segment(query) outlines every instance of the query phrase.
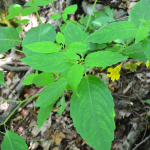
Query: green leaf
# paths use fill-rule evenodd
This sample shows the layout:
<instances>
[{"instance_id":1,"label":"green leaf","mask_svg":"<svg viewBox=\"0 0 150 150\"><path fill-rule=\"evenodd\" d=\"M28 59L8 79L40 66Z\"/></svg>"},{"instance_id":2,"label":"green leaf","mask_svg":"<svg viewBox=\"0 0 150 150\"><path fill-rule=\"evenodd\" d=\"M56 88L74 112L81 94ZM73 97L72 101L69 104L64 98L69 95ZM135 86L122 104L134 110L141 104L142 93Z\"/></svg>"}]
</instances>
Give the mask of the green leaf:
<instances>
[{"instance_id":1,"label":"green leaf","mask_svg":"<svg viewBox=\"0 0 150 150\"><path fill-rule=\"evenodd\" d=\"M127 47L123 50L123 55L126 56L130 57L130 58L139 60L143 62L147 62L145 61L147 60L142 47L141 43L137 43L139 44L133 44Z\"/></svg>"},{"instance_id":2,"label":"green leaf","mask_svg":"<svg viewBox=\"0 0 150 150\"><path fill-rule=\"evenodd\" d=\"M136 35L136 33L138 29L137 25L133 23L126 21L122 21L120 22L116 22L109 24L106 26L105 26L101 29L100 29L93 33L89 35L87 39L84 41L88 42L99 43L99 44L108 42L114 40L119 39L123 39L131 37Z\"/></svg>"},{"instance_id":3,"label":"green leaf","mask_svg":"<svg viewBox=\"0 0 150 150\"><path fill-rule=\"evenodd\" d=\"M44 91L42 91L39 97L37 103L36 101L35 106L43 107L47 107L49 105L53 103L57 100L58 100L58 99L63 93L67 85L67 80L60 80L56 82L51 83L53 84L48 85Z\"/></svg>"},{"instance_id":4,"label":"green leaf","mask_svg":"<svg viewBox=\"0 0 150 150\"><path fill-rule=\"evenodd\" d=\"M23 23L27 23L31 20L27 19L24 19L20 22Z\"/></svg>"},{"instance_id":5,"label":"green leaf","mask_svg":"<svg viewBox=\"0 0 150 150\"><path fill-rule=\"evenodd\" d=\"M149 102L148 103L150 106L150 99L149 99L145 101Z\"/></svg>"},{"instance_id":6,"label":"green leaf","mask_svg":"<svg viewBox=\"0 0 150 150\"><path fill-rule=\"evenodd\" d=\"M25 140L20 136L17 134L13 132L6 130L6 132L4 138L4 139L1 146L1 150L27 150L28 148L28 147Z\"/></svg>"},{"instance_id":7,"label":"green leaf","mask_svg":"<svg viewBox=\"0 0 150 150\"><path fill-rule=\"evenodd\" d=\"M68 83L72 89L72 90L76 91L77 87L81 80L83 75L84 70L84 66L80 64L75 64L77 65L72 66L69 71L68 74L67 78L68 82Z\"/></svg>"},{"instance_id":8,"label":"green leaf","mask_svg":"<svg viewBox=\"0 0 150 150\"><path fill-rule=\"evenodd\" d=\"M33 83L34 76L35 78L37 74L31 73L33 74L28 75L22 82L22 84L27 85L29 85Z\"/></svg>"},{"instance_id":9,"label":"green leaf","mask_svg":"<svg viewBox=\"0 0 150 150\"><path fill-rule=\"evenodd\" d=\"M99 29L102 25L106 24L110 21L111 21L115 20L111 17L107 17L109 16L105 17L101 17L96 19L97 20L92 21L92 25L93 24L95 28Z\"/></svg>"},{"instance_id":10,"label":"green leaf","mask_svg":"<svg viewBox=\"0 0 150 150\"><path fill-rule=\"evenodd\" d=\"M22 29L22 26L21 25L17 27L16 30L18 33L19 34Z\"/></svg>"},{"instance_id":11,"label":"green leaf","mask_svg":"<svg viewBox=\"0 0 150 150\"><path fill-rule=\"evenodd\" d=\"M37 6L45 6L52 2L54 0L41 0L43 1L39 0L34 0L34 4ZM33 6L32 1L28 1L24 6Z\"/></svg>"},{"instance_id":12,"label":"green leaf","mask_svg":"<svg viewBox=\"0 0 150 150\"><path fill-rule=\"evenodd\" d=\"M0 85L3 84L5 85L4 76L2 71L0 71Z\"/></svg>"},{"instance_id":13,"label":"green leaf","mask_svg":"<svg viewBox=\"0 0 150 150\"><path fill-rule=\"evenodd\" d=\"M61 15L59 14L55 14L51 16L50 19L56 20L61 18Z\"/></svg>"},{"instance_id":14,"label":"green leaf","mask_svg":"<svg viewBox=\"0 0 150 150\"><path fill-rule=\"evenodd\" d=\"M67 14L62 14L62 17L65 22L67 18Z\"/></svg>"},{"instance_id":15,"label":"green leaf","mask_svg":"<svg viewBox=\"0 0 150 150\"><path fill-rule=\"evenodd\" d=\"M122 51L122 46L116 46L116 45L112 47L108 47L105 49L106 51L117 52Z\"/></svg>"},{"instance_id":16,"label":"green leaf","mask_svg":"<svg viewBox=\"0 0 150 150\"><path fill-rule=\"evenodd\" d=\"M122 55L118 53L116 53L109 51L97 51L99 52L94 52L88 55L85 59L85 64L86 66L95 67L93 66L100 67L105 67L110 66L117 63L127 59L128 57Z\"/></svg>"},{"instance_id":17,"label":"green leaf","mask_svg":"<svg viewBox=\"0 0 150 150\"><path fill-rule=\"evenodd\" d=\"M7 51L18 44L22 42L22 41L19 37L19 33L12 27L0 27L0 53L3 53Z\"/></svg>"},{"instance_id":18,"label":"green leaf","mask_svg":"<svg viewBox=\"0 0 150 150\"><path fill-rule=\"evenodd\" d=\"M125 69L130 69L130 71L135 72L137 68L137 65L131 62L130 62L126 64L125 65Z\"/></svg>"},{"instance_id":19,"label":"green leaf","mask_svg":"<svg viewBox=\"0 0 150 150\"><path fill-rule=\"evenodd\" d=\"M83 24L86 26L89 20L89 22L89 26L91 26L92 21L94 21L94 16L91 16L90 22L89 19L90 17L90 15L86 15L83 19Z\"/></svg>"},{"instance_id":20,"label":"green leaf","mask_svg":"<svg viewBox=\"0 0 150 150\"><path fill-rule=\"evenodd\" d=\"M15 23L27 23L31 20L25 19L21 20L16 20Z\"/></svg>"},{"instance_id":21,"label":"green leaf","mask_svg":"<svg viewBox=\"0 0 150 150\"><path fill-rule=\"evenodd\" d=\"M24 53L25 51L26 56L29 56L37 54L37 53L30 50L25 47L25 45L31 44L37 42L47 41L54 42L56 37L56 32L54 26L53 26L50 24L40 24L39 26L32 28L29 30L24 39L22 44L23 48Z\"/></svg>"},{"instance_id":22,"label":"green leaf","mask_svg":"<svg viewBox=\"0 0 150 150\"><path fill-rule=\"evenodd\" d=\"M65 40L64 35L60 32L58 32L56 37L56 41L59 43L65 44Z\"/></svg>"},{"instance_id":23,"label":"green leaf","mask_svg":"<svg viewBox=\"0 0 150 150\"><path fill-rule=\"evenodd\" d=\"M25 63L33 68L46 72L53 72L62 71L69 68L73 65L77 63L77 61L79 58L79 56L74 54L74 55L71 53L59 52L55 52L57 53L49 54L38 54L34 56L29 56L25 58L21 59L21 61L25 62Z\"/></svg>"},{"instance_id":24,"label":"green leaf","mask_svg":"<svg viewBox=\"0 0 150 150\"><path fill-rule=\"evenodd\" d=\"M55 43L48 41L44 41L40 42L37 42L26 45L24 46L27 48L30 50L31 50L38 53L52 53L56 52L61 51L61 45L59 45L56 43Z\"/></svg>"},{"instance_id":25,"label":"green leaf","mask_svg":"<svg viewBox=\"0 0 150 150\"><path fill-rule=\"evenodd\" d=\"M114 9L110 9L110 7L108 6L103 7L105 8L105 12L109 17L113 18L114 13Z\"/></svg>"},{"instance_id":26,"label":"green leaf","mask_svg":"<svg viewBox=\"0 0 150 150\"><path fill-rule=\"evenodd\" d=\"M65 8L65 10L63 12L66 14L74 14L72 13L76 12L77 8L77 4L73 5L71 5Z\"/></svg>"},{"instance_id":27,"label":"green leaf","mask_svg":"<svg viewBox=\"0 0 150 150\"><path fill-rule=\"evenodd\" d=\"M105 44L100 44L94 43L90 43L89 48L90 46L90 50L100 50L106 48L108 46Z\"/></svg>"},{"instance_id":28,"label":"green leaf","mask_svg":"<svg viewBox=\"0 0 150 150\"><path fill-rule=\"evenodd\" d=\"M9 9L9 15L6 16L5 20L8 20L14 18L15 16L19 16L22 12L23 10L22 6L21 6L18 4L13 4L15 5L11 5Z\"/></svg>"},{"instance_id":29,"label":"green leaf","mask_svg":"<svg viewBox=\"0 0 150 150\"><path fill-rule=\"evenodd\" d=\"M24 8L22 12L22 16L26 16L32 14L34 11L35 13L35 10L33 6L25 8ZM41 8L36 6L37 11L39 8Z\"/></svg>"},{"instance_id":30,"label":"green leaf","mask_svg":"<svg viewBox=\"0 0 150 150\"><path fill-rule=\"evenodd\" d=\"M150 38L148 38L142 41L142 46L144 53L148 60L149 59L150 61ZM143 61L143 62L147 62L145 61L147 60Z\"/></svg>"},{"instance_id":31,"label":"green leaf","mask_svg":"<svg viewBox=\"0 0 150 150\"><path fill-rule=\"evenodd\" d=\"M146 38L149 32L149 27L143 26L139 28L136 34L135 40L135 44L136 44L142 40Z\"/></svg>"},{"instance_id":32,"label":"green leaf","mask_svg":"<svg viewBox=\"0 0 150 150\"><path fill-rule=\"evenodd\" d=\"M69 46L67 48L67 52L77 53L84 52L90 49L91 48L87 47L87 45L81 42L76 42L69 44Z\"/></svg>"},{"instance_id":33,"label":"green leaf","mask_svg":"<svg viewBox=\"0 0 150 150\"><path fill-rule=\"evenodd\" d=\"M44 72L44 73L39 74L36 76L35 77L32 82L37 85L40 86L46 86L54 82L55 80L55 78L53 74L52 73L48 73Z\"/></svg>"},{"instance_id":34,"label":"green leaf","mask_svg":"<svg viewBox=\"0 0 150 150\"><path fill-rule=\"evenodd\" d=\"M54 103L51 104L45 107L40 107L40 109L38 113L37 120L38 125L38 129L41 128L44 123L47 119L50 114L51 110L52 111Z\"/></svg>"},{"instance_id":35,"label":"green leaf","mask_svg":"<svg viewBox=\"0 0 150 150\"><path fill-rule=\"evenodd\" d=\"M136 23L140 28L142 26L145 25L145 23L140 21L139 19L143 19L148 21L150 18L150 14L149 16L150 12L150 1L148 0L140 0L140 1L135 4L137 5L134 5L131 12L130 11L129 21L132 22Z\"/></svg>"},{"instance_id":36,"label":"green leaf","mask_svg":"<svg viewBox=\"0 0 150 150\"><path fill-rule=\"evenodd\" d=\"M114 131L115 127L114 118L115 113L114 112L114 106L113 99L111 95L111 92L109 91L107 86L98 78L94 76L88 75L83 78L78 86L77 93L81 96L77 96L74 92L71 99L70 113L77 131L81 136L84 140L86 140L88 144L97 150L110 150L111 146L111 142L114 138Z\"/></svg>"},{"instance_id":37,"label":"green leaf","mask_svg":"<svg viewBox=\"0 0 150 150\"><path fill-rule=\"evenodd\" d=\"M84 31L83 32L81 28L72 23L68 23L66 27L65 28L64 34L65 40L67 42L64 42L68 45L75 42L84 42L84 41L87 36L87 35Z\"/></svg>"},{"instance_id":38,"label":"green leaf","mask_svg":"<svg viewBox=\"0 0 150 150\"><path fill-rule=\"evenodd\" d=\"M60 105L61 105L57 111L57 113L61 116L66 107L65 98L66 97L62 97L60 101Z\"/></svg>"}]
</instances>

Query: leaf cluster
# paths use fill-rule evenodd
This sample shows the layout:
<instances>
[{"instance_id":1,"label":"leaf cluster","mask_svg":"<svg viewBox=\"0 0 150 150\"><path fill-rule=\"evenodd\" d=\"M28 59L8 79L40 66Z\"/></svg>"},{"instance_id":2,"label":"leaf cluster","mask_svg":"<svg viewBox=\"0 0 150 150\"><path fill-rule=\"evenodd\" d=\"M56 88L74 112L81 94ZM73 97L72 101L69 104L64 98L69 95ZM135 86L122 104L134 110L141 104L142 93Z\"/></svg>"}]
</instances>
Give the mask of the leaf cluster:
<instances>
[{"instance_id":1,"label":"leaf cluster","mask_svg":"<svg viewBox=\"0 0 150 150\"><path fill-rule=\"evenodd\" d=\"M0 43L1 47L0 52L3 53L7 51L16 45L22 42L23 51L26 57L20 60L35 69L37 72L26 77L22 83L26 85L33 84L41 86L46 86L46 88L40 95L35 105L41 108L40 109L37 117L38 127L39 129L48 117L55 103L62 95L66 88L68 92L73 89L73 94L71 97L70 113L77 131L87 142L92 147L97 150L109 150L111 146L111 141L113 140L115 127L114 116L115 116L113 99L107 85L97 77L86 74L93 67L106 67L111 66L128 58L136 59L144 62L148 59L150 59L150 39L149 35L150 15L150 0L142 0L133 7L128 21L112 22L109 21L114 21L113 16L113 10L106 6L106 13L97 12L88 16L82 16L80 22L67 20L67 15L74 13L77 9L77 5L72 5L64 9L61 14L55 14L49 18L58 20L58 24L61 17L66 24L60 25L60 32L56 33L55 28L50 24L44 24L42 23L38 26L30 29L22 41L19 36L19 30L11 27L4 27L0 28ZM26 3L27 8L23 9L21 6L16 4L11 6L9 10L9 14L5 19L10 19L16 16L25 16L34 12L39 16L37 10L41 7L53 2L52 0L33 0ZM21 138L17 135L7 130L2 145L2 150L7 149L11 149L7 144L9 135L10 145L14 146L16 150L20 148L15 146L19 143L22 150L27 148L24 141L18 142ZM65 108L65 99L63 96L57 106L59 107L58 112L61 115ZM21 25L29 20L20 20L22 19L16 21ZM135 66L130 65L129 68L135 71ZM0 78L1 82L4 83L1 73ZM17 137L15 140L13 136Z\"/></svg>"}]
</instances>

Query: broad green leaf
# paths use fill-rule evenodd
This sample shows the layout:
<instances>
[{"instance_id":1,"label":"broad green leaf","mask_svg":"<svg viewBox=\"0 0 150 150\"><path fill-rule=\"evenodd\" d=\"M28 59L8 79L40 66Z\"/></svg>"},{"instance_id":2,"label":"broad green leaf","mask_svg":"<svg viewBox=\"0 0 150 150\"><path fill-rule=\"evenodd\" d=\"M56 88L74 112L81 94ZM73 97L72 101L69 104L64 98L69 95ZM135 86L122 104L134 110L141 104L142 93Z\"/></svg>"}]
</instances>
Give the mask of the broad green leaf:
<instances>
[{"instance_id":1,"label":"broad green leaf","mask_svg":"<svg viewBox=\"0 0 150 150\"><path fill-rule=\"evenodd\" d=\"M87 45L81 42L76 42L69 44L69 46L67 48L67 52L77 53L84 52L90 49L91 48L87 47Z\"/></svg>"},{"instance_id":2,"label":"broad green leaf","mask_svg":"<svg viewBox=\"0 0 150 150\"><path fill-rule=\"evenodd\" d=\"M145 38L146 38L149 32L149 27L143 26L139 28L136 34L135 40L135 44L136 44Z\"/></svg>"},{"instance_id":3,"label":"broad green leaf","mask_svg":"<svg viewBox=\"0 0 150 150\"><path fill-rule=\"evenodd\" d=\"M70 113L77 131L81 136L84 140L86 140L88 144L97 150L110 150L111 146L111 142L114 138L114 131L115 127L114 118L114 106L113 99L111 95L111 92L109 91L107 86L98 78L94 76L88 75L83 78L78 86L77 91L77 93L81 96L77 96L74 92L71 99Z\"/></svg>"},{"instance_id":4,"label":"broad green leaf","mask_svg":"<svg viewBox=\"0 0 150 150\"><path fill-rule=\"evenodd\" d=\"M36 101L35 106L43 107L47 107L49 105L53 103L57 100L58 100L58 99L63 93L67 85L67 80L60 80L56 82L51 83L53 84L48 85L44 91L42 91L39 97L37 103Z\"/></svg>"},{"instance_id":5,"label":"broad green leaf","mask_svg":"<svg viewBox=\"0 0 150 150\"><path fill-rule=\"evenodd\" d=\"M130 22L134 22L135 23L140 27L144 25L145 25L145 23L140 21L139 19L143 19L147 21L150 19L150 14L149 16L150 12L150 1L148 0L141 0L135 4L130 13L129 20Z\"/></svg>"},{"instance_id":6,"label":"broad green leaf","mask_svg":"<svg viewBox=\"0 0 150 150\"><path fill-rule=\"evenodd\" d=\"M25 45L31 44L37 42L48 41L53 42L55 41L56 33L54 26L53 26L50 24L40 24L39 26L32 28L29 30L24 39L22 44L23 48L24 53L25 51L26 56L29 56L37 54L37 53L30 50L26 48L25 49Z\"/></svg>"},{"instance_id":7,"label":"broad green leaf","mask_svg":"<svg viewBox=\"0 0 150 150\"><path fill-rule=\"evenodd\" d=\"M64 34L65 40L67 42L64 42L68 45L75 42L84 42L84 41L87 36L87 35L84 31L83 32L81 28L72 23L68 23L66 27L65 28Z\"/></svg>"},{"instance_id":8,"label":"broad green leaf","mask_svg":"<svg viewBox=\"0 0 150 150\"><path fill-rule=\"evenodd\" d=\"M107 51L116 52L118 53L120 51L121 53L122 49L122 46L115 46L111 47L107 47L105 50Z\"/></svg>"},{"instance_id":9,"label":"broad green leaf","mask_svg":"<svg viewBox=\"0 0 150 150\"><path fill-rule=\"evenodd\" d=\"M105 8L105 12L109 17L113 18L114 13L114 9L110 9L110 7L108 6L103 7Z\"/></svg>"},{"instance_id":10,"label":"broad green leaf","mask_svg":"<svg viewBox=\"0 0 150 150\"><path fill-rule=\"evenodd\" d=\"M45 6L52 2L52 0L34 0L34 4L37 6ZM28 1L24 6L33 6L32 1Z\"/></svg>"},{"instance_id":11,"label":"broad green leaf","mask_svg":"<svg viewBox=\"0 0 150 150\"><path fill-rule=\"evenodd\" d=\"M91 16L90 22L89 19L90 15L86 15L83 19L83 24L86 26L89 20L89 26L91 26L92 20L93 22L95 18L93 17L95 16Z\"/></svg>"},{"instance_id":12,"label":"broad green leaf","mask_svg":"<svg viewBox=\"0 0 150 150\"><path fill-rule=\"evenodd\" d=\"M58 32L56 37L56 41L59 43L65 44L65 40L64 35L60 32Z\"/></svg>"},{"instance_id":13,"label":"broad green leaf","mask_svg":"<svg viewBox=\"0 0 150 150\"><path fill-rule=\"evenodd\" d=\"M65 103L65 97L62 97L60 101L60 105L59 105L60 106L59 109L57 110L57 112L61 116L66 107L66 103ZM61 105L61 106L60 105Z\"/></svg>"},{"instance_id":14,"label":"broad green leaf","mask_svg":"<svg viewBox=\"0 0 150 150\"><path fill-rule=\"evenodd\" d=\"M56 20L61 18L61 15L59 14L55 14L51 16L50 19Z\"/></svg>"},{"instance_id":15,"label":"broad green leaf","mask_svg":"<svg viewBox=\"0 0 150 150\"><path fill-rule=\"evenodd\" d=\"M77 65L73 65L70 69L68 73L67 79L68 81L68 83L72 89L72 90L76 91L77 87L81 80L83 75L84 70L84 66L80 64L75 64Z\"/></svg>"},{"instance_id":16,"label":"broad green leaf","mask_svg":"<svg viewBox=\"0 0 150 150\"><path fill-rule=\"evenodd\" d=\"M111 17L107 17L109 16L105 17L101 17L96 19L97 20L92 21L92 25L93 24L95 28L99 29L102 25L106 24L110 21L111 21L115 20Z\"/></svg>"},{"instance_id":17,"label":"broad green leaf","mask_svg":"<svg viewBox=\"0 0 150 150\"><path fill-rule=\"evenodd\" d=\"M40 107L40 109L37 116L38 129L41 128L44 123L47 119L50 114L51 110L52 111L54 103L51 104L45 107Z\"/></svg>"},{"instance_id":18,"label":"broad green leaf","mask_svg":"<svg viewBox=\"0 0 150 150\"><path fill-rule=\"evenodd\" d=\"M7 51L18 44L22 42L22 41L19 37L19 33L12 27L0 27L0 53L3 53Z\"/></svg>"},{"instance_id":19,"label":"broad green leaf","mask_svg":"<svg viewBox=\"0 0 150 150\"><path fill-rule=\"evenodd\" d=\"M0 85L3 84L5 84L3 72L1 70L0 72Z\"/></svg>"},{"instance_id":20,"label":"broad green leaf","mask_svg":"<svg viewBox=\"0 0 150 150\"><path fill-rule=\"evenodd\" d=\"M79 56L74 54L74 55L71 53L59 52L55 52L57 53L47 54L38 54L33 56L29 56L25 58L21 59L21 61L25 62L25 63L33 68L46 72L53 72L62 71L67 69L71 67L72 65L77 64L77 60L79 59Z\"/></svg>"},{"instance_id":21,"label":"broad green leaf","mask_svg":"<svg viewBox=\"0 0 150 150\"><path fill-rule=\"evenodd\" d=\"M61 45L59 45L56 43L55 43L48 41L44 41L40 42L37 42L26 45L24 46L27 48L30 50L31 50L38 53L52 53L56 52L61 51Z\"/></svg>"},{"instance_id":22,"label":"broad green leaf","mask_svg":"<svg viewBox=\"0 0 150 150\"><path fill-rule=\"evenodd\" d=\"M22 6L21 6L18 4L13 4L15 5L11 5L9 9L9 15L6 16L5 20L8 20L14 18L15 16L19 16L22 12L23 10Z\"/></svg>"},{"instance_id":23,"label":"broad green leaf","mask_svg":"<svg viewBox=\"0 0 150 150\"><path fill-rule=\"evenodd\" d=\"M84 41L87 42L99 43L99 44L108 42L114 40L119 39L123 39L135 36L138 29L137 25L131 22L126 21L122 21L120 22L116 22L109 24L106 26L105 26L101 29L100 29L93 33L89 35L87 39Z\"/></svg>"},{"instance_id":24,"label":"broad green leaf","mask_svg":"<svg viewBox=\"0 0 150 150\"><path fill-rule=\"evenodd\" d=\"M77 4L73 5L71 5L65 8L65 10L63 12L66 14L74 14L72 13L76 12L77 8Z\"/></svg>"},{"instance_id":25,"label":"broad green leaf","mask_svg":"<svg viewBox=\"0 0 150 150\"><path fill-rule=\"evenodd\" d=\"M1 146L1 150L27 150L28 148L28 147L25 140L20 136L17 134L13 132L6 130L6 132L4 138L4 139Z\"/></svg>"},{"instance_id":26,"label":"broad green leaf","mask_svg":"<svg viewBox=\"0 0 150 150\"><path fill-rule=\"evenodd\" d=\"M107 14L102 12L93 12L95 17L96 18L103 17L107 17Z\"/></svg>"},{"instance_id":27,"label":"broad green leaf","mask_svg":"<svg viewBox=\"0 0 150 150\"><path fill-rule=\"evenodd\" d=\"M65 22L67 18L67 14L62 14L62 17Z\"/></svg>"},{"instance_id":28,"label":"broad green leaf","mask_svg":"<svg viewBox=\"0 0 150 150\"><path fill-rule=\"evenodd\" d=\"M100 67L105 67L110 66L117 63L127 59L128 57L122 55L118 53L116 53L109 51L97 51L99 52L94 52L88 55L85 59L85 64L86 66L95 67L93 66Z\"/></svg>"},{"instance_id":29,"label":"broad green leaf","mask_svg":"<svg viewBox=\"0 0 150 150\"><path fill-rule=\"evenodd\" d=\"M36 76L35 77L33 80L33 83L39 86L46 86L54 82L55 80L55 78L53 74L52 73L48 73L44 72L44 73L39 74Z\"/></svg>"},{"instance_id":30,"label":"broad green leaf","mask_svg":"<svg viewBox=\"0 0 150 150\"><path fill-rule=\"evenodd\" d=\"M148 38L142 41L142 46L144 53L146 57L146 58L150 60L150 38ZM146 60L145 61L146 63ZM144 62L144 61L143 60L143 62Z\"/></svg>"},{"instance_id":31,"label":"broad green leaf","mask_svg":"<svg viewBox=\"0 0 150 150\"><path fill-rule=\"evenodd\" d=\"M24 19L20 22L23 23L27 23L31 20L27 19Z\"/></svg>"},{"instance_id":32,"label":"broad green leaf","mask_svg":"<svg viewBox=\"0 0 150 150\"><path fill-rule=\"evenodd\" d=\"M34 11L35 13L35 10L33 6L29 7L27 7L23 9L22 14L22 16L26 16L32 14ZM36 6L37 11L39 8L41 8Z\"/></svg>"},{"instance_id":33,"label":"broad green leaf","mask_svg":"<svg viewBox=\"0 0 150 150\"><path fill-rule=\"evenodd\" d=\"M21 25L17 27L16 30L18 33L19 34L22 29L22 26Z\"/></svg>"},{"instance_id":34,"label":"broad green leaf","mask_svg":"<svg viewBox=\"0 0 150 150\"><path fill-rule=\"evenodd\" d=\"M147 60L142 47L141 43L137 43L139 44L133 44L129 46L124 49L123 50L123 55L126 56L130 57L130 58L139 60L143 62L147 62L145 61Z\"/></svg>"},{"instance_id":35,"label":"broad green leaf","mask_svg":"<svg viewBox=\"0 0 150 150\"><path fill-rule=\"evenodd\" d=\"M22 82L22 84L27 85L29 85L33 83L34 76L35 78L37 74L31 73L33 74L28 75Z\"/></svg>"},{"instance_id":36,"label":"broad green leaf","mask_svg":"<svg viewBox=\"0 0 150 150\"><path fill-rule=\"evenodd\" d=\"M90 43L89 48L90 46L90 50L100 50L106 48L108 46L105 44L100 44L94 43Z\"/></svg>"}]
</instances>

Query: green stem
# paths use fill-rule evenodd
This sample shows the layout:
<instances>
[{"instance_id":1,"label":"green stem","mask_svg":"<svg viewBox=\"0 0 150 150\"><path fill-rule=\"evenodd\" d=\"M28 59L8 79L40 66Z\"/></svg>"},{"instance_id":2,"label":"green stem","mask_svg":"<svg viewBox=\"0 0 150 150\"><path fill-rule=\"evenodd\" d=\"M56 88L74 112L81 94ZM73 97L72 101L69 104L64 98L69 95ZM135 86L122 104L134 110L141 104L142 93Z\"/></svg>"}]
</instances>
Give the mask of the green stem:
<instances>
[{"instance_id":1,"label":"green stem","mask_svg":"<svg viewBox=\"0 0 150 150\"><path fill-rule=\"evenodd\" d=\"M16 102L14 103L18 102L19 103L23 101L18 101L8 100L0 99L0 101L12 102Z\"/></svg>"},{"instance_id":2,"label":"green stem","mask_svg":"<svg viewBox=\"0 0 150 150\"><path fill-rule=\"evenodd\" d=\"M34 96L20 102L20 103L13 111L1 125L0 123L0 126L6 124L6 123L15 112L22 104L29 100L37 97L41 95L39 94L38 94ZM16 100L16 102L17 102L17 101Z\"/></svg>"},{"instance_id":3,"label":"green stem","mask_svg":"<svg viewBox=\"0 0 150 150\"><path fill-rule=\"evenodd\" d=\"M134 38L132 39L123 46L126 47L136 39Z\"/></svg>"},{"instance_id":4,"label":"green stem","mask_svg":"<svg viewBox=\"0 0 150 150\"><path fill-rule=\"evenodd\" d=\"M54 13L56 14L53 3L51 1L51 5ZM58 27L59 26L61 32L61 30L60 24L57 18Z\"/></svg>"},{"instance_id":5,"label":"green stem","mask_svg":"<svg viewBox=\"0 0 150 150\"><path fill-rule=\"evenodd\" d=\"M85 33L89 25L92 14L94 10L95 6L97 2L97 0L95 0L94 7L93 5L92 11L89 18L85 29L84 31Z\"/></svg>"},{"instance_id":6,"label":"green stem","mask_svg":"<svg viewBox=\"0 0 150 150\"><path fill-rule=\"evenodd\" d=\"M38 12L37 11L36 7L34 3L34 0L32 0L33 5L38 18L41 24L43 24Z\"/></svg>"},{"instance_id":7,"label":"green stem","mask_svg":"<svg viewBox=\"0 0 150 150\"><path fill-rule=\"evenodd\" d=\"M25 53L24 52L14 48L12 48L12 49L21 53Z\"/></svg>"},{"instance_id":8,"label":"green stem","mask_svg":"<svg viewBox=\"0 0 150 150\"><path fill-rule=\"evenodd\" d=\"M5 133L0 131L0 133L5 135Z\"/></svg>"}]
</instances>

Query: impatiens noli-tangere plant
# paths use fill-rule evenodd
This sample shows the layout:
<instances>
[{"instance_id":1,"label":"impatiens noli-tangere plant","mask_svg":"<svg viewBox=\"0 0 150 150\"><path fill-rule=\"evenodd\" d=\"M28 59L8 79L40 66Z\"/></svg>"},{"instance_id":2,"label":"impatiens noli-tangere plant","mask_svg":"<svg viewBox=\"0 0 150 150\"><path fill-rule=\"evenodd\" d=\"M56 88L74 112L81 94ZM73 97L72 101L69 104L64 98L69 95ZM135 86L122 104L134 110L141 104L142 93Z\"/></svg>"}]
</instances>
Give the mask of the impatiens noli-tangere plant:
<instances>
[{"instance_id":1,"label":"impatiens noli-tangere plant","mask_svg":"<svg viewBox=\"0 0 150 150\"><path fill-rule=\"evenodd\" d=\"M70 22L66 20L66 16L76 11L77 7L76 5L69 6L72 8L67 7L63 12L63 16L62 16L66 23L57 34L54 27L50 24L44 24L42 23L38 26L30 29L22 41L20 40L19 35L16 29L9 27L0 28L0 35L1 53L5 52L19 43L22 42L23 52L25 53L26 57L20 60L23 62L37 70L35 74L29 74L23 82L23 84L31 84L33 83L40 86L46 86L46 90L42 91L35 105L36 106L40 107L37 118L38 128L40 128L48 117L55 103L62 95L65 89L74 91L69 102L71 102L70 113L77 131L88 144L97 150L110 150L111 146L111 142L114 138L114 132L115 128L114 117L115 116L113 98L107 86L99 78L92 75L87 75L90 68L95 67L101 67L105 68L112 65L127 59L128 57L145 62L150 59L150 39L149 35L150 17L150 0L142 0L133 7L128 21L113 22L103 27L91 34L85 31L85 26L76 22ZM102 50L96 49L90 49L91 45L101 45L108 42L118 40L123 41L114 48L106 48ZM116 67L107 69L111 73L106 76L111 77L112 81L120 79L120 73L122 62ZM34 7L43 6L41 0L34 0L34 3L28 2L26 6ZM59 114L61 114L65 108L65 101L63 97L57 107L59 107ZM57 14L51 18L54 19L59 19L62 15ZM19 15L21 15L24 10L19 9ZM43 2L45 6L49 0ZM43 71L39 75L38 71L39 71ZM4 141L2 147L4 150ZM57 78L53 75L57 75Z\"/></svg>"}]
</instances>

